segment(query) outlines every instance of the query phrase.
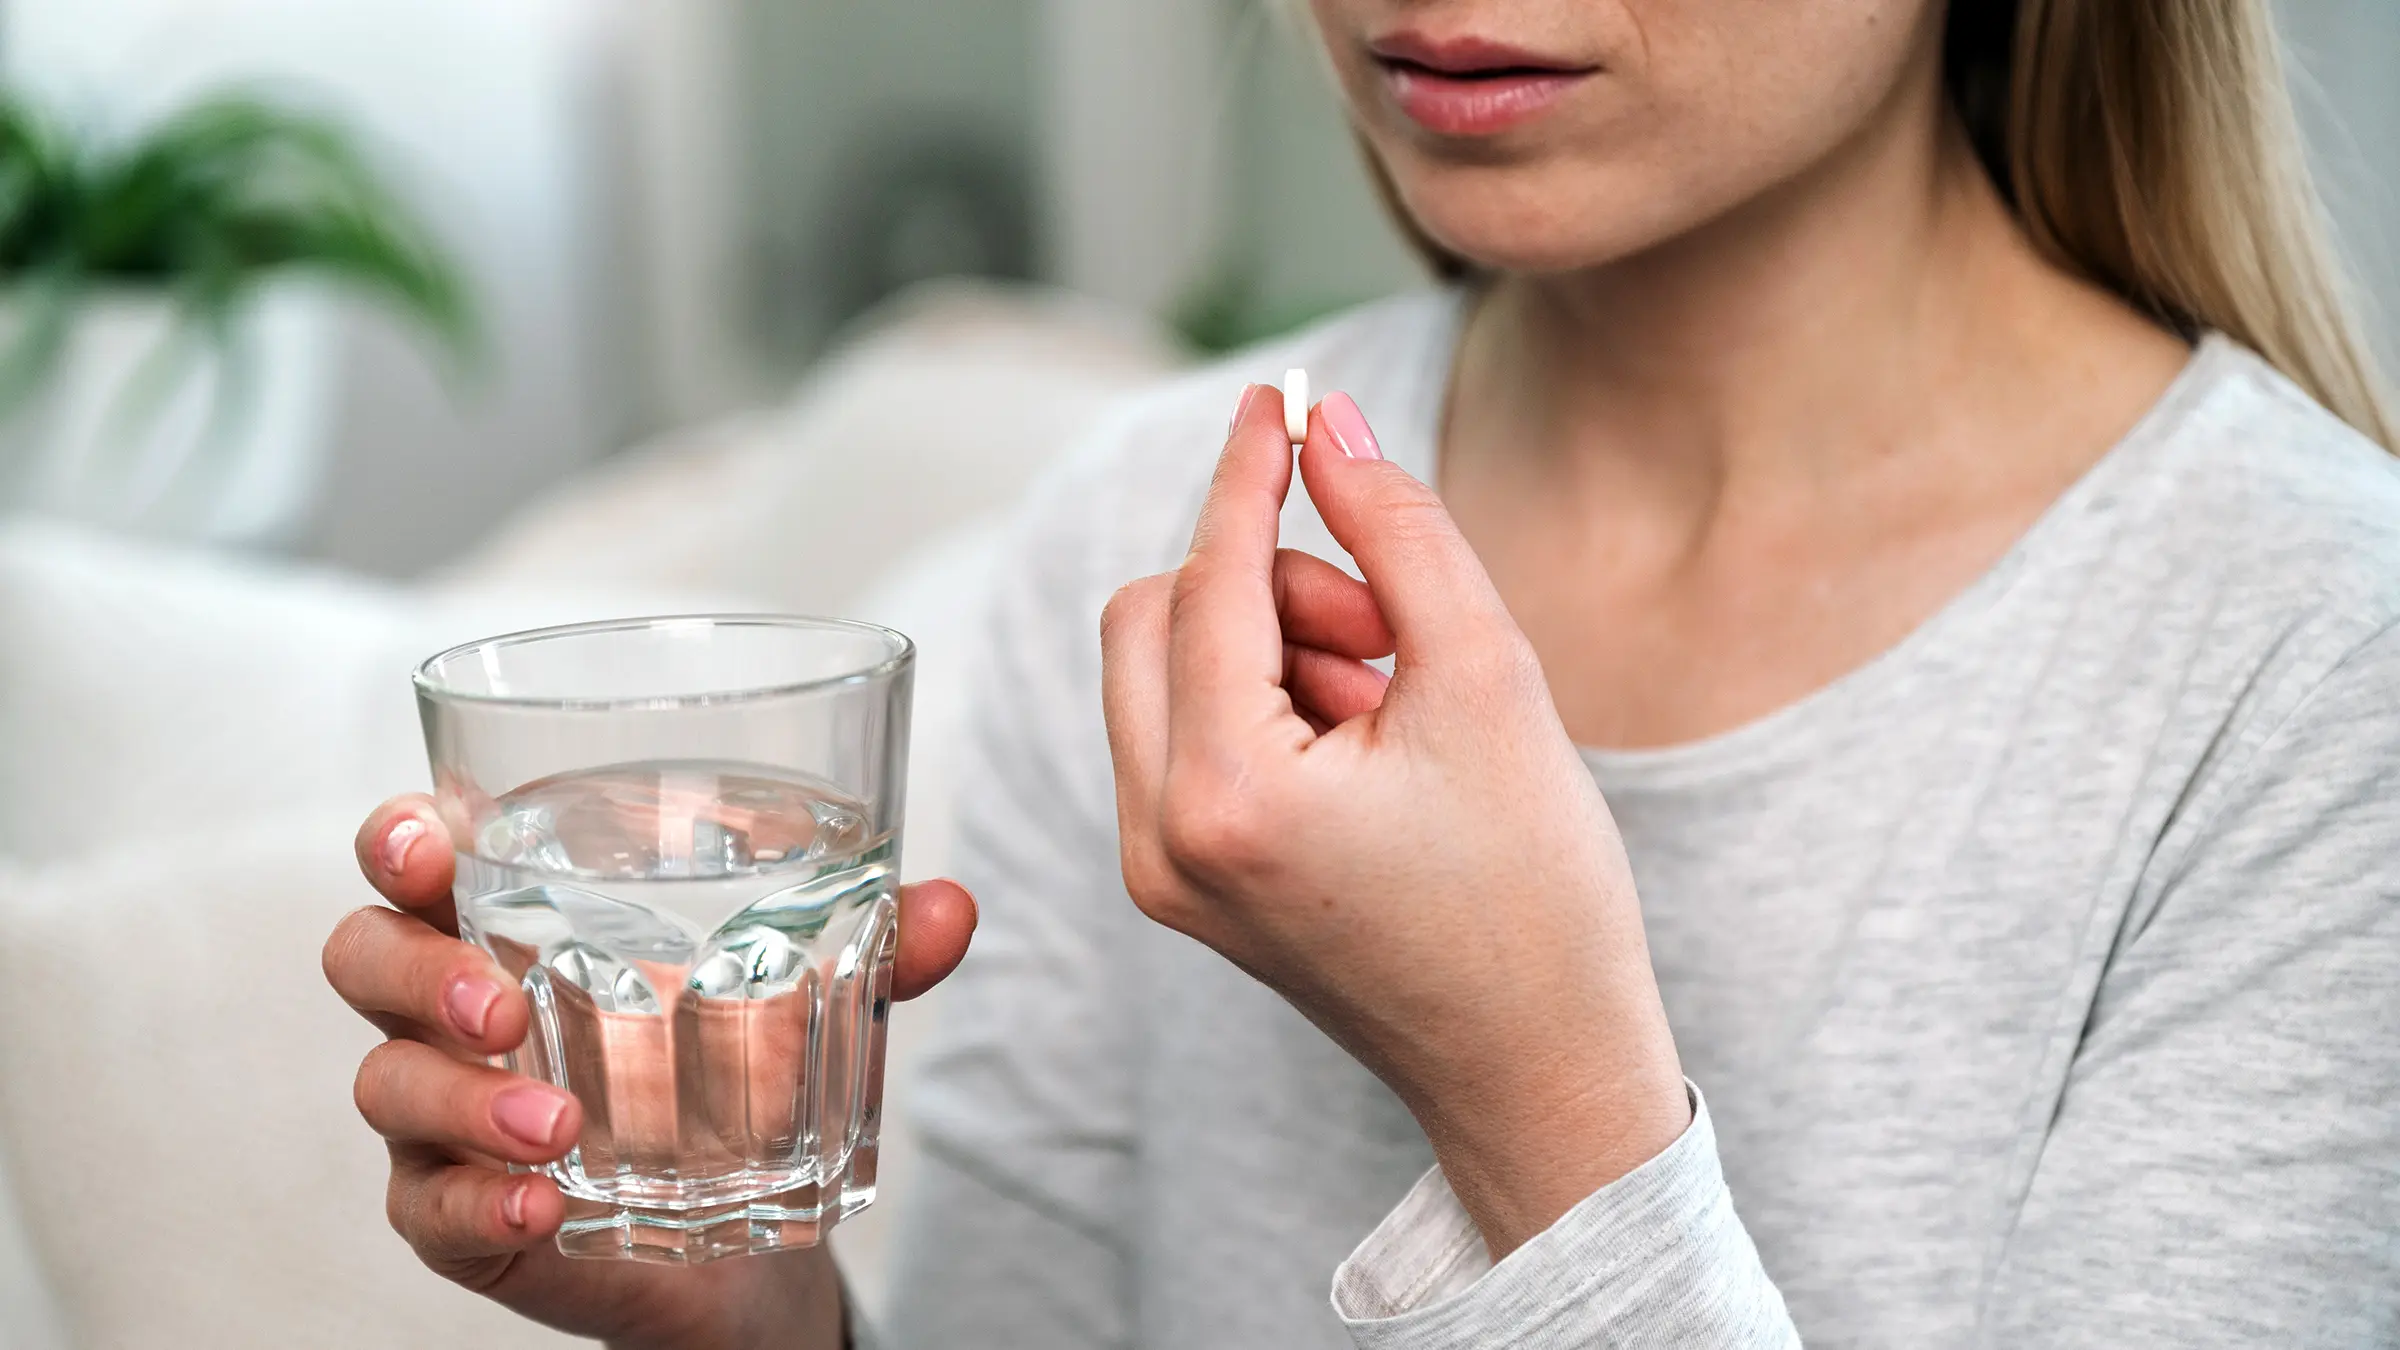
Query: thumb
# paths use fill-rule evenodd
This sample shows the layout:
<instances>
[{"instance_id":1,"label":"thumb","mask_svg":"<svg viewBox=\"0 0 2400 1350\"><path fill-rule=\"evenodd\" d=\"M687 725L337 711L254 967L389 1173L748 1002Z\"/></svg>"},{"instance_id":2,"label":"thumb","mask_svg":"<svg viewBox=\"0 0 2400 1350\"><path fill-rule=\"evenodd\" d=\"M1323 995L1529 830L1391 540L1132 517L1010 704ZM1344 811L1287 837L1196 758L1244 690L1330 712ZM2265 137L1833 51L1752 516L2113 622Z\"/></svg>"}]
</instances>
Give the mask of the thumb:
<instances>
[{"instance_id":1,"label":"thumb","mask_svg":"<svg viewBox=\"0 0 2400 1350\"><path fill-rule=\"evenodd\" d=\"M903 886L899 895L899 940L894 966L893 997L903 1000L914 998L931 989L954 970L965 955L977 921L977 906L970 892L951 880L936 880Z\"/></svg>"},{"instance_id":2,"label":"thumb","mask_svg":"<svg viewBox=\"0 0 2400 1350\"><path fill-rule=\"evenodd\" d=\"M1362 413L1348 395L1336 391L1313 411L1299 462L1306 489L1333 537L1354 559L1396 641L1401 666L1423 664L1444 650L1471 650L1485 641L1516 640L1517 630L1482 565L1431 488L1384 458Z\"/></svg>"}]
</instances>

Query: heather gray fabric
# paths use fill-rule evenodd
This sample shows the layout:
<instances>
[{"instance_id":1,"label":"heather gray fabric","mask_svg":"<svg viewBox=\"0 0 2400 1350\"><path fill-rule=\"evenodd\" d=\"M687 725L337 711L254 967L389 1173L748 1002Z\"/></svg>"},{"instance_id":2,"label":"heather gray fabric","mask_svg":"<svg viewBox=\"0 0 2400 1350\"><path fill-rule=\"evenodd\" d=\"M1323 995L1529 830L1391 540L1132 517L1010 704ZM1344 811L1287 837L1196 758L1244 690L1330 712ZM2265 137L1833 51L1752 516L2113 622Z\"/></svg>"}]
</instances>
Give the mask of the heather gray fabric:
<instances>
[{"instance_id":1,"label":"heather gray fabric","mask_svg":"<svg viewBox=\"0 0 2400 1350\"><path fill-rule=\"evenodd\" d=\"M905 1230L885 1340L892 1350L1662 1345L2349 1346L2400 1342L2400 640L2400 478L2388 460L2231 342L2210 339L2149 419L2053 507L2007 558L1892 652L1791 708L1702 744L1588 757L1624 830L1677 1043L1705 1108L1679 1143L1492 1269L1406 1112L1290 1009L1201 947L1146 924L1121 893L1097 680L1096 614L1116 584L1178 563L1239 385L1305 363L1319 388L1354 391L1393 458L1426 477L1459 303L1441 294L1390 302L1188 380L1122 411L1027 513L1016 563L996 581L993 639L964 820L985 917L919 1096L931 1157ZM1340 557L1298 493L1285 542Z\"/></svg>"}]
</instances>

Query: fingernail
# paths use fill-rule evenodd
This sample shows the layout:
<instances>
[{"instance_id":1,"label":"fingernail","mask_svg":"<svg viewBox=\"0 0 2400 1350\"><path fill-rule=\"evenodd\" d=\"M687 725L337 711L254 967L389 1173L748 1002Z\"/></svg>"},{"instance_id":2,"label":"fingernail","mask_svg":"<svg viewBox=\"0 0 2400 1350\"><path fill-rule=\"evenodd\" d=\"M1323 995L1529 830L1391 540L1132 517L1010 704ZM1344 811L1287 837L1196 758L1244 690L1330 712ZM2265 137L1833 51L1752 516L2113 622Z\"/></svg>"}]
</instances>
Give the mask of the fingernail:
<instances>
[{"instance_id":1,"label":"fingernail","mask_svg":"<svg viewBox=\"0 0 2400 1350\"><path fill-rule=\"evenodd\" d=\"M496 1124L507 1134L529 1145L548 1146L558 1121L566 1109L566 1100L552 1092L535 1086L509 1088L494 1099L492 1110Z\"/></svg>"},{"instance_id":2,"label":"fingernail","mask_svg":"<svg viewBox=\"0 0 2400 1350\"><path fill-rule=\"evenodd\" d=\"M524 1224L525 1193L528 1183L520 1181L508 1187L502 1201L503 1218L511 1228L523 1228Z\"/></svg>"},{"instance_id":3,"label":"fingernail","mask_svg":"<svg viewBox=\"0 0 2400 1350\"><path fill-rule=\"evenodd\" d=\"M457 1029L473 1039L485 1035L491 1010L501 996L501 991L489 981L471 976L464 976L454 981L447 990L445 1001L447 1012Z\"/></svg>"},{"instance_id":4,"label":"fingernail","mask_svg":"<svg viewBox=\"0 0 2400 1350\"><path fill-rule=\"evenodd\" d=\"M1366 420L1352 399L1346 393L1336 392L1329 395L1320 403L1319 407L1338 447L1350 458L1362 460L1382 460L1383 454Z\"/></svg>"},{"instance_id":5,"label":"fingernail","mask_svg":"<svg viewBox=\"0 0 2400 1350\"><path fill-rule=\"evenodd\" d=\"M1260 386L1254 383L1245 385L1228 424L1228 436L1238 426L1257 396Z\"/></svg>"},{"instance_id":6,"label":"fingernail","mask_svg":"<svg viewBox=\"0 0 2400 1350\"><path fill-rule=\"evenodd\" d=\"M413 816L404 816L389 828L380 845L379 856L387 875L399 876L413 848L426 832L425 822Z\"/></svg>"}]
</instances>

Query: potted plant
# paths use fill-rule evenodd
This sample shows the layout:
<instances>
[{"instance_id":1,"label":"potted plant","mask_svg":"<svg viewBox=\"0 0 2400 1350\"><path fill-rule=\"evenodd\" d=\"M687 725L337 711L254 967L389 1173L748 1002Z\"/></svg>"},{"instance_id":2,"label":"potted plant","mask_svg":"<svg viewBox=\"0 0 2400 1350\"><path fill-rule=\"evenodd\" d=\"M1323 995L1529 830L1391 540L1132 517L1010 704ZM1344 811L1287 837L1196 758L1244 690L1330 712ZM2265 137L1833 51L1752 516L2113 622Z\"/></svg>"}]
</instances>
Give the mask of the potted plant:
<instances>
[{"instance_id":1,"label":"potted plant","mask_svg":"<svg viewBox=\"0 0 2400 1350\"><path fill-rule=\"evenodd\" d=\"M71 134L19 99L0 95L0 511L39 510L170 537L272 543L303 522L329 432L334 376L328 284L377 299L463 358L474 350L475 327L459 273L422 223L387 190L337 124L243 94L209 97L121 141Z\"/></svg>"}]
</instances>

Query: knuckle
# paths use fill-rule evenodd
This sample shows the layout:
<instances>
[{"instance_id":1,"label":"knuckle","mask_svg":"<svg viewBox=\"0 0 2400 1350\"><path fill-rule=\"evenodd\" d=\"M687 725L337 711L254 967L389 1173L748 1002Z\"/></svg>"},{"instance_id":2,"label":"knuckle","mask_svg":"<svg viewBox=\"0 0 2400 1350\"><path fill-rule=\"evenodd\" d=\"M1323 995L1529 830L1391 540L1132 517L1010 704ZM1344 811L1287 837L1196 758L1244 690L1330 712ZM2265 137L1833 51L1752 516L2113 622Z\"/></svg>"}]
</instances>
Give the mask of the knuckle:
<instances>
[{"instance_id":1,"label":"knuckle","mask_svg":"<svg viewBox=\"0 0 2400 1350\"><path fill-rule=\"evenodd\" d=\"M1446 550L1455 531L1446 513L1439 506L1407 498L1382 509L1384 533L1400 547L1412 553L1430 553Z\"/></svg>"},{"instance_id":2,"label":"knuckle","mask_svg":"<svg viewBox=\"0 0 2400 1350\"><path fill-rule=\"evenodd\" d=\"M417 1206L415 1197L417 1186L409 1174L395 1164L387 1184L385 1200L385 1211L387 1222L392 1229L413 1243L415 1238Z\"/></svg>"},{"instance_id":3,"label":"knuckle","mask_svg":"<svg viewBox=\"0 0 2400 1350\"><path fill-rule=\"evenodd\" d=\"M388 1120L390 1106L393 1099L394 1079L399 1069L402 1042L387 1041L371 1049L362 1060L354 1078L353 1089L354 1106L368 1123L379 1127Z\"/></svg>"},{"instance_id":4,"label":"knuckle","mask_svg":"<svg viewBox=\"0 0 2400 1350\"><path fill-rule=\"evenodd\" d=\"M1430 491L1412 478L1400 473L1379 474L1361 493L1362 504L1388 529L1448 531L1451 519L1446 509Z\"/></svg>"},{"instance_id":5,"label":"knuckle","mask_svg":"<svg viewBox=\"0 0 2400 1350\"><path fill-rule=\"evenodd\" d=\"M1167 880L1166 872L1148 850L1138 848L1129 843L1120 850L1120 870L1123 883L1128 894L1138 906L1146 907L1148 899L1159 894Z\"/></svg>"},{"instance_id":6,"label":"knuckle","mask_svg":"<svg viewBox=\"0 0 2400 1350\"><path fill-rule=\"evenodd\" d=\"M1137 912L1151 922L1188 936L1204 939L1202 907L1197 898L1172 870L1162 864L1154 864L1138 879L1128 874L1128 893Z\"/></svg>"},{"instance_id":7,"label":"knuckle","mask_svg":"<svg viewBox=\"0 0 2400 1350\"><path fill-rule=\"evenodd\" d=\"M480 1235L484 1225L483 1187L472 1183L483 1179L468 1171L454 1168L445 1172L435 1185L436 1192L431 1207L433 1217L428 1226L436 1231L436 1236L454 1241Z\"/></svg>"},{"instance_id":8,"label":"knuckle","mask_svg":"<svg viewBox=\"0 0 2400 1350\"><path fill-rule=\"evenodd\" d=\"M1123 639L1129 627L1137 626L1153 607L1157 598L1159 577L1141 579L1121 585L1105 604L1101 613L1100 630L1104 645Z\"/></svg>"},{"instance_id":9,"label":"knuckle","mask_svg":"<svg viewBox=\"0 0 2400 1350\"><path fill-rule=\"evenodd\" d=\"M1130 584L1115 591L1103 607L1100 618L1099 631L1104 644L1110 643L1121 633L1127 621L1128 610L1133 601L1129 593L1131 589Z\"/></svg>"},{"instance_id":10,"label":"knuckle","mask_svg":"<svg viewBox=\"0 0 2400 1350\"><path fill-rule=\"evenodd\" d=\"M462 1235L460 1191L474 1188L461 1184L460 1169L453 1167L428 1172L402 1183L396 1179L387 1208L392 1225L423 1261L431 1265L441 1260L459 1243Z\"/></svg>"},{"instance_id":11,"label":"knuckle","mask_svg":"<svg viewBox=\"0 0 2400 1350\"><path fill-rule=\"evenodd\" d=\"M1180 879L1158 850L1128 846L1122 851L1121 869L1127 893L1139 911L1153 921L1180 928L1181 924L1176 921L1182 913L1185 899Z\"/></svg>"},{"instance_id":12,"label":"knuckle","mask_svg":"<svg viewBox=\"0 0 2400 1350\"><path fill-rule=\"evenodd\" d=\"M339 921L328 936L321 953L321 966L327 980L338 992L347 988L351 973L362 966L367 958L366 948L373 938L388 911L371 905L354 909Z\"/></svg>"},{"instance_id":13,"label":"knuckle","mask_svg":"<svg viewBox=\"0 0 2400 1350\"><path fill-rule=\"evenodd\" d=\"M1135 894L1133 898L1136 910L1152 922L1168 929L1191 936L1198 936L1196 908L1178 892L1153 892L1148 894Z\"/></svg>"},{"instance_id":14,"label":"knuckle","mask_svg":"<svg viewBox=\"0 0 2400 1350\"><path fill-rule=\"evenodd\" d=\"M482 1225L478 1216L483 1169L466 1165L438 1165L415 1168L395 1167L386 1193L386 1219L423 1261L437 1268L462 1244L471 1244Z\"/></svg>"},{"instance_id":15,"label":"knuckle","mask_svg":"<svg viewBox=\"0 0 2400 1350\"><path fill-rule=\"evenodd\" d=\"M1234 785L1211 782L1194 783L1187 781L1170 786L1162 796L1159 823L1161 847L1167 861L1177 870L1190 875L1210 876L1250 871L1262 858L1269 838L1255 795Z\"/></svg>"},{"instance_id":16,"label":"knuckle","mask_svg":"<svg viewBox=\"0 0 2400 1350\"><path fill-rule=\"evenodd\" d=\"M415 993L432 1018L440 1015L433 1010L438 1008L446 990L456 981L487 978L506 988L512 984L481 949L468 942L443 937L441 950L429 952L419 967L424 973L424 979Z\"/></svg>"}]
</instances>

